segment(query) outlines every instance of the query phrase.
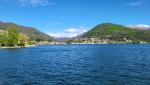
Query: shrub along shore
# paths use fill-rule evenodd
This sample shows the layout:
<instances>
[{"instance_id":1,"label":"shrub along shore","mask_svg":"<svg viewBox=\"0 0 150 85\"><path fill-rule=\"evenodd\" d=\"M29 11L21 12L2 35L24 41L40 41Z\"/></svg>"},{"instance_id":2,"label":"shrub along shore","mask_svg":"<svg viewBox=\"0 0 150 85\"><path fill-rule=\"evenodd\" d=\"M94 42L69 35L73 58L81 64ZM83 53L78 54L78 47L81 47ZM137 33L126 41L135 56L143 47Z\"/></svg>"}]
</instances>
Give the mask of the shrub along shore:
<instances>
[{"instance_id":1,"label":"shrub along shore","mask_svg":"<svg viewBox=\"0 0 150 85\"><path fill-rule=\"evenodd\" d=\"M30 43L30 39L27 35L23 33L19 33L16 29L10 28L8 29L6 29L8 30L2 33L0 33L0 48L16 48L27 47L31 46L28 44Z\"/></svg>"}]
</instances>

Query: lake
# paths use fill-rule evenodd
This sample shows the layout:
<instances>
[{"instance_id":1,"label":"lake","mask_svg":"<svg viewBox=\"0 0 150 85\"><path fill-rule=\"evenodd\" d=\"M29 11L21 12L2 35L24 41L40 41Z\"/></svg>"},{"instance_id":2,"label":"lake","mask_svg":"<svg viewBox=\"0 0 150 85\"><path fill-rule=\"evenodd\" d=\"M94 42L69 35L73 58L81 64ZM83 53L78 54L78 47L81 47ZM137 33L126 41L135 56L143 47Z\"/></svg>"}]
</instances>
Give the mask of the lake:
<instances>
[{"instance_id":1,"label":"lake","mask_svg":"<svg viewBox=\"0 0 150 85\"><path fill-rule=\"evenodd\" d=\"M131 45L125 44L127 45L60 45L44 46L40 46L28 48L12 49L0 49L0 85L150 85L150 45L148 44L142 44L144 45L136 44Z\"/></svg>"}]
</instances>

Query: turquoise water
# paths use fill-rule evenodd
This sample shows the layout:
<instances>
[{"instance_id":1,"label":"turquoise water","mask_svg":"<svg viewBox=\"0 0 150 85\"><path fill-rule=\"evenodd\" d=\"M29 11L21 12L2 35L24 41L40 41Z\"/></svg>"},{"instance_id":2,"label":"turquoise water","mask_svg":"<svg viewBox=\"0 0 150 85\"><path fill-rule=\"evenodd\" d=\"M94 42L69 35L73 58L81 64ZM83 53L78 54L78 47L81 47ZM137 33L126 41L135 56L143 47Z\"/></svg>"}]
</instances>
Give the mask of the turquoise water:
<instances>
[{"instance_id":1,"label":"turquoise water","mask_svg":"<svg viewBox=\"0 0 150 85\"><path fill-rule=\"evenodd\" d=\"M12 49L0 49L0 85L150 85L150 45L146 44L144 45L66 45L44 46L39 46L30 48Z\"/></svg>"}]
</instances>

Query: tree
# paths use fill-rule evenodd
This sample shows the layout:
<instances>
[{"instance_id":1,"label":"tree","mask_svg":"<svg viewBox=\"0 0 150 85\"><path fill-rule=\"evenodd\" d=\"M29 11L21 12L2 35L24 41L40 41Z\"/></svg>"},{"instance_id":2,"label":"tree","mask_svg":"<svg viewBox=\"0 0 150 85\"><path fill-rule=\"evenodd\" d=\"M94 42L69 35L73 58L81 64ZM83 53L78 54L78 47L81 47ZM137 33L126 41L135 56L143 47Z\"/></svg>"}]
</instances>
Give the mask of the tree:
<instances>
[{"instance_id":1,"label":"tree","mask_svg":"<svg viewBox=\"0 0 150 85\"><path fill-rule=\"evenodd\" d=\"M18 44L18 41L19 33L16 29L10 28L6 31L8 31L8 45L10 46L14 46Z\"/></svg>"},{"instance_id":2,"label":"tree","mask_svg":"<svg viewBox=\"0 0 150 85\"><path fill-rule=\"evenodd\" d=\"M8 44L8 34L6 33L2 34L0 34L0 42L1 46L7 46Z\"/></svg>"},{"instance_id":3,"label":"tree","mask_svg":"<svg viewBox=\"0 0 150 85\"><path fill-rule=\"evenodd\" d=\"M21 33L20 32L19 36L18 40L19 38L19 44L20 46L24 46L27 45L28 42L30 38L25 34Z\"/></svg>"},{"instance_id":4,"label":"tree","mask_svg":"<svg viewBox=\"0 0 150 85\"><path fill-rule=\"evenodd\" d=\"M44 41L43 39L37 38L36 40L37 42Z\"/></svg>"}]
</instances>

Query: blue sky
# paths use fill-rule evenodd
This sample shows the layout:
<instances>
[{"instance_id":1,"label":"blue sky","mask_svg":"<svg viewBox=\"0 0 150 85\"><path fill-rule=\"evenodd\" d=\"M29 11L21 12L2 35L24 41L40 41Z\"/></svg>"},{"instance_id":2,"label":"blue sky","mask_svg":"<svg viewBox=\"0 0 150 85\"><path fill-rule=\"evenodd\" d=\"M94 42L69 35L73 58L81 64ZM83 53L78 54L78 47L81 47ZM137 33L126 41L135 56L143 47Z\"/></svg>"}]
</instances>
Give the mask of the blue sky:
<instances>
[{"instance_id":1,"label":"blue sky","mask_svg":"<svg viewBox=\"0 0 150 85\"><path fill-rule=\"evenodd\" d=\"M136 25L140 24L145 26L149 26L150 24L150 17L150 0L1 0L0 3L0 21L11 22L13 22L22 25L28 26L35 27L44 32L56 37L72 37L77 35L90 29L96 25L105 22L111 22L126 25Z\"/></svg>"}]
</instances>

